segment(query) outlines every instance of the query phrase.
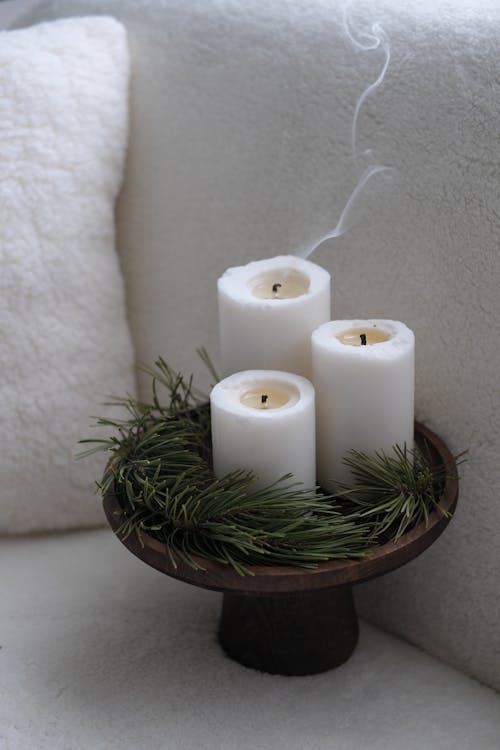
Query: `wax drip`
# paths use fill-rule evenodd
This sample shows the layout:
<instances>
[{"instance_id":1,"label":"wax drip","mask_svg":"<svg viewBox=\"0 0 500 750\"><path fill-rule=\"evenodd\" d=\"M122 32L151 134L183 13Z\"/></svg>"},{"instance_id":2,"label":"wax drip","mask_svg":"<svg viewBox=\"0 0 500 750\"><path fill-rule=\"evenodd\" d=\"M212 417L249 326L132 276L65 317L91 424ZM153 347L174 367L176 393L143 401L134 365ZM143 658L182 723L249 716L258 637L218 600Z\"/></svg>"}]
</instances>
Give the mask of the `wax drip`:
<instances>
[{"instance_id":1,"label":"wax drip","mask_svg":"<svg viewBox=\"0 0 500 750\"><path fill-rule=\"evenodd\" d=\"M273 293L277 293L280 287L282 287L282 284L280 283L275 283L274 285L273 283L272 289Z\"/></svg>"},{"instance_id":2,"label":"wax drip","mask_svg":"<svg viewBox=\"0 0 500 750\"><path fill-rule=\"evenodd\" d=\"M268 399L268 395L264 394L262 394L261 397L261 403L265 405Z\"/></svg>"},{"instance_id":3,"label":"wax drip","mask_svg":"<svg viewBox=\"0 0 500 750\"><path fill-rule=\"evenodd\" d=\"M365 346L367 345L367 341L366 334L360 334L361 344L361 345Z\"/></svg>"}]
</instances>

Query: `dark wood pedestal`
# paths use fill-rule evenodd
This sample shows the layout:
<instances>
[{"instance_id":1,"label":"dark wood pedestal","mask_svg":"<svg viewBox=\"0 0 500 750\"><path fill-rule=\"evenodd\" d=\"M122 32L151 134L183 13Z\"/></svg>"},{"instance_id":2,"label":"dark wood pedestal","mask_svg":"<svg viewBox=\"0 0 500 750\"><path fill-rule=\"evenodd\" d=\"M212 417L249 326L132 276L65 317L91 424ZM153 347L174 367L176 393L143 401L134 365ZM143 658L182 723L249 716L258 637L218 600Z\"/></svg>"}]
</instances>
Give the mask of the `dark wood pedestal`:
<instances>
[{"instance_id":1,"label":"dark wood pedestal","mask_svg":"<svg viewBox=\"0 0 500 750\"><path fill-rule=\"evenodd\" d=\"M449 516L437 509L429 517L428 524L422 523L395 541L376 548L358 560L336 560L319 565L314 569L272 566L251 566L252 575L242 577L226 566L204 559L197 560L206 570L195 570L179 560L178 567L174 568L162 543L143 533L141 543L134 534L121 541L132 553L151 566L168 575L194 585L223 592L224 596L218 635L220 644L229 656L246 666L272 673L287 675L315 674L340 665L347 660L355 647L358 636L358 623L353 601L352 585L371 579L395 569L415 558L434 542L449 522ZM453 513L458 497L458 482L456 464L445 444L427 428L415 423L416 442L426 443L433 465L445 467L447 478L440 502L443 511ZM123 515L115 495L108 493L103 502L108 521L114 532L122 525Z\"/></svg>"},{"instance_id":2,"label":"dark wood pedestal","mask_svg":"<svg viewBox=\"0 0 500 750\"><path fill-rule=\"evenodd\" d=\"M315 674L338 666L348 659L355 647L358 639L358 625L351 586L343 586L327 591L312 592L280 597L224 594L218 637L220 644L228 655L245 666L274 674L291 675Z\"/></svg>"}]
</instances>

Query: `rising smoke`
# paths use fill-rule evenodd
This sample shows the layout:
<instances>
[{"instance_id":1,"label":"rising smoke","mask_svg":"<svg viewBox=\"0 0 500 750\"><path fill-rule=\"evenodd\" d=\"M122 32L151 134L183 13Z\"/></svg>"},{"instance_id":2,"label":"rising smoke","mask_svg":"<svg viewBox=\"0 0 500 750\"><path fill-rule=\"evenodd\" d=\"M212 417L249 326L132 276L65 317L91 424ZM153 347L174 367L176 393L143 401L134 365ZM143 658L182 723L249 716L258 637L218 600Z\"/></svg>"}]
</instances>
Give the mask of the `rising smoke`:
<instances>
[{"instance_id":1,"label":"rising smoke","mask_svg":"<svg viewBox=\"0 0 500 750\"><path fill-rule=\"evenodd\" d=\"M308 258L324 241L341 236L348 228L348 220L354 206L357 202L366 185L372 177L392 168L376 163L371 150L365 151L360 155L357 149L357 138L359 114L366 100L383 83L390 61L390 46L386 34L378 23L373 24L370 32L353 31L350 26L348 18L348 10L344 6L343 13L343 29L353 46L364 52L380 49L384 52L384 59L381 71L376 80L369 84L358 99L354 111L351 130L351 142L352 158L355 164L359 165L361 161L368 165L364 169L346 203L334 228L329 230L307 246L295 252L299 257Z\"/></svg>"}]
</instances>

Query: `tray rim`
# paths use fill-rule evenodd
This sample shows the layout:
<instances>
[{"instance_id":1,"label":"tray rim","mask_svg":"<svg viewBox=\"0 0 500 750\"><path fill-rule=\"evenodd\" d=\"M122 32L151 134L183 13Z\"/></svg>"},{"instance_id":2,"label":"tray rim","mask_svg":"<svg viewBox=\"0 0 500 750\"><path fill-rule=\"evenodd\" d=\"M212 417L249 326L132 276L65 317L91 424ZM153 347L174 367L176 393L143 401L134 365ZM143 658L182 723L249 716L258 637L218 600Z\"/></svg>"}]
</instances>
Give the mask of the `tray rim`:
<instances>
[{"instance_id":1,"label":"tray rim","mask_svg":"<svg viewBox=\"0 0 500 750\"><path fill-rule=\"evenodd\" d=\"M127 549L144 562L159 571L171 577L200 587L232 594L270 596L302 594L360 583L396 569L418 556L434 542L444 530L451 519L438 509L430 513L427 526L424 521L405 534L396 542L391 541L372 550L360 559L334 560L319 564L315 569L287 566L248 566L250 575L240 576L230 567L217 562L198 557L193 558L205 570L195 570L181 560L177 560L177 569L172 563L162 542L145 533L131 535L126 539L121 539L116 533L123 520L123 513L116 497L112 492L107 492L103 498L104 511L109 524L119 540ZM422 423L415 421L415 438L417 442L427 441L430 447L433 461L445 466L447 477L440 502L441 509L452 514L458 501L458 474L455 460L443 440Z\"/></svg>"}]
</instances>

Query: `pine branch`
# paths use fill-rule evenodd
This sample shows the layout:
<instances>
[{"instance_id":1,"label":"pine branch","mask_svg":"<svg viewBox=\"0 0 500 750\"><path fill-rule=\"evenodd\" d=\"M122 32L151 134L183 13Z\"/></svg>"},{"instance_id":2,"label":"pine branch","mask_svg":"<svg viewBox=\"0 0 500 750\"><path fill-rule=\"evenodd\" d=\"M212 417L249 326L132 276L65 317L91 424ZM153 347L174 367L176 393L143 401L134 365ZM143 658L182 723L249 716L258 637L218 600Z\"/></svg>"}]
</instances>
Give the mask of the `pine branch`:
<instances>
[{"instance_id":1,"label":"pine branch","mask_svg":"<svg viewBox=\"0 0 500 750\"><path fill-rule=\"evenodd\" d=\"M146 404L130 398L113 400L127 413L124 419L97 419L97 424L115 430L108 439L82 440L93 445L85 454L104 449L112 454L99 486L103 494L110 491L115 494L124 513L124 522L117 533L123 538L135 534L147 533L163 542L173 566L180 560L195 568L201 567L195 558L209 559L228 565L242 575L249 572L250 565L291 565L311 567L328 560L360 557L370 548L390 538L396 539L437 507L444 476L434 473L423 455L395 447L393 457L378 453L371 457L353 450L346 460L354 478L354 484L335 497L301 489L290 474L265 488L256 488L254 474L240 470L221 478L214 477L211 463L210 424L209 404L201 402L191 378L186 379L159 357L154 368L141 368L152 377L152 401ZM170 399L164 404L159 394L162 387ZM207 364L211 361L205 351L204 357Z\"/></svg>"},{"instance_id":2,"label":"pine branch","mask_svg":"<svg viewBox=\"0 0 500 750\"><path fill-rule=\"evenodd\" d=\"M437 508L445 515L450 515L439 506L439 500L446 478L446 468L432 469L429 459L417 448L410 450L405 447L394 445L392 454L377 452L371 455L355 450L350 451L343 462L350 470L353 479L351 484L338 483L342 489L338 496L345 498L353 512L357 512L362 519L369 520L373 523L375 535L381 540L388 536L396 540L408 530L423 521L428 522L429 513Z\"/></svg>"}]
</instances>

